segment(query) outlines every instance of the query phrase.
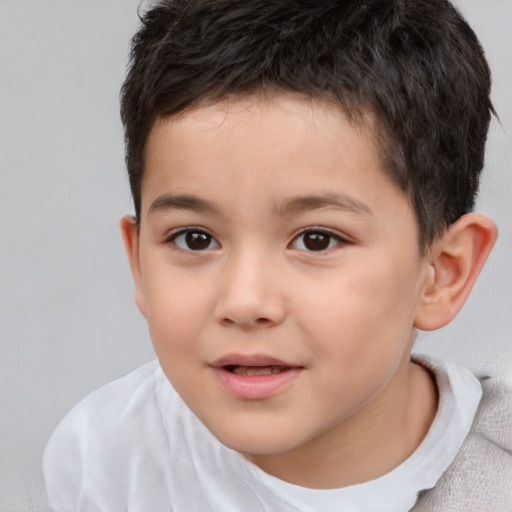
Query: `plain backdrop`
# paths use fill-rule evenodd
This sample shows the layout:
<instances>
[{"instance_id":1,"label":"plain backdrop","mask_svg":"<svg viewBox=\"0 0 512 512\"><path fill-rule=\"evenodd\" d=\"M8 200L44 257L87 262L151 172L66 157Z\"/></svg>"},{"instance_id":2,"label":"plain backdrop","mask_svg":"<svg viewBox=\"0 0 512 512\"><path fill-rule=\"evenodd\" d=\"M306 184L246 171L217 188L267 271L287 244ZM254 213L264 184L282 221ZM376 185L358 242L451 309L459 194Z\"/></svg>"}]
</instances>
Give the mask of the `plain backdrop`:
<instances>
[{"instance_id":1,"label":"plain backdrop","mask_svg":"<svg viewBox=\"0 0 512 512\"><path fill-rule=\"evenodd\" d=\"M118 92L124 75L129 40L137 25L137 0L0 0L0 314L0 511L5 512L45 511L40 459L45 442L61 417L86 394L154 357L145 325L133 302L133 289L118 227L119 217L132 210L123 157L123 137L118 111ZM459 4L484 45L494 76L493 99L502 123L493 122L478 209L494 218L500 230L500 239L465 308L451 325L435 333L420 333L416 349L466 364L476 371L510 377L512 370L512 205L512 118L512 0L462 0Z\"/></svg>"}]
</instances>

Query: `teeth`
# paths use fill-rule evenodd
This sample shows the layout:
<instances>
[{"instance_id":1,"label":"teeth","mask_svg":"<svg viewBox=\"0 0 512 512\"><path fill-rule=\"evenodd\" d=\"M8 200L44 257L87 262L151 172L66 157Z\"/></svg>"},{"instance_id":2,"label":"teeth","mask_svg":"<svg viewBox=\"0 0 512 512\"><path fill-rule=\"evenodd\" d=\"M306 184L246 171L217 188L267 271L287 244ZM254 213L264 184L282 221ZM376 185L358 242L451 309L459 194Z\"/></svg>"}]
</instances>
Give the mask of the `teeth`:
<instances>
[{"instance_id":1,"label":"teeth","mask_svg":"<svg viewBox=\"0 0 512 512\"><path fill-rule=\"evenodd\" d=\"M255 376L276 374L282 372L284 367L280 366L272 365L274 366L266 366L262 367L254 366L235 366L232 371L237 375L248 376Z\"/></svg>"},{"instance_id":2,"label":"teeth","mask_svg":"<svg viewBox=\"0 0 512 512\"><path fill-rule=\"evenodd\" d=\"M248 376L265 375L269 375L273 372L272 371L270 367L247 367L246 370L246 375Z\"/></svg>"}]
</instances>

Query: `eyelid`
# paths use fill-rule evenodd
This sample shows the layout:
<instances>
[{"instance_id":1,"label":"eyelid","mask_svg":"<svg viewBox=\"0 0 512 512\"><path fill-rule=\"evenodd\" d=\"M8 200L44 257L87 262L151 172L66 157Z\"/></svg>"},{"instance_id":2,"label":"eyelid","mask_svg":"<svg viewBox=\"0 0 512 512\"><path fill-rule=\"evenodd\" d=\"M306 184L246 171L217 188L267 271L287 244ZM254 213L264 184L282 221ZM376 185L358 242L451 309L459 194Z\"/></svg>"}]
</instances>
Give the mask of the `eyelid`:
<instances>
[{"instance_id":1,"label":"eyelid","mask_svg":"<svg viewBox=\"0 0 512 512\"><path fill-rule=\"evenodd\" d=\"M207 249L199 251L195 251L191 249L183 249L178 246L174 242L178 237L188 232L192 232L203 233L209 236L216 242L217 246L216 248L220 247L220 243L214 235L207 229L203 227L199 226L182 226L184 227L177 228L167 232L163 238L163 244L168 244L173 243L173 249L182 252L198 253L197 254L206 252L212 249Z\"/></svg>"},{"instance_id":2,"label":"eyelid","mask_svg":"<svg viewBox=\"0 0 512 512\"><path fill-rule=\"evenodd\" d=\"M295 241L302 235L309 232L319 233L338 239L339 243L334 247L330 248L320 251L304 251L307 252L320 254L329 252L334 249L340 245L351 245L354 243L352 239L346 235L338 231L333 229L320 226L309 226L304 228L303 228L294 234L289 244L290 246Z\"/></svg>"}]
</instances>

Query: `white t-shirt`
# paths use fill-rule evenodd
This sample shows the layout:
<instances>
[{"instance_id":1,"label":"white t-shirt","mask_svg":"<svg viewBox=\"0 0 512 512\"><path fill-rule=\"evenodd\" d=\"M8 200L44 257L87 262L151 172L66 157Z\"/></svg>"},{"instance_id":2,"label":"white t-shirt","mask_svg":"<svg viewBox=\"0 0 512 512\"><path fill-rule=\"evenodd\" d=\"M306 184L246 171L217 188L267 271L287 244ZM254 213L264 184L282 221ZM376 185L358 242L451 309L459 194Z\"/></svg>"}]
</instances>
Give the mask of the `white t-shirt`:
<instances>
[{"instance_id":1,"label":"white t-shirt","mask_svg":"<svg viewBox=\"0 0 512 512\"><path fill-rule=\"evenodd\" d=\"M321 490L304 488L280 480L265 473L238 453L222 445L187 407L168 381L156 361L143 366L124 377L105 386L87 397L68 414L51 437L44 454L44 471L50 505L58 512L209 512L298 512L407 512L414 506L419 491L432 488L455 457L470 429L482 392L480 383L465 367L417 355L413 358L435 374L440 396L438 413L425 439L413 454L397 468L377 479L360 484L337 489Z\"/></svg>"}]
</instances>

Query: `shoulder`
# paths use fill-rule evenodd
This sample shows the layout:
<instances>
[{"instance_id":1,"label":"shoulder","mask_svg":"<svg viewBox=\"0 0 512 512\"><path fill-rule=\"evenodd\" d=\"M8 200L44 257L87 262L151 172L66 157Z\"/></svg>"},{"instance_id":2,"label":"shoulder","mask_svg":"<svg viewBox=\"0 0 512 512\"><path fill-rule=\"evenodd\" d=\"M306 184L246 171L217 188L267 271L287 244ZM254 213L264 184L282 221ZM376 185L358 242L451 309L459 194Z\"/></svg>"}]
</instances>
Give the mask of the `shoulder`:
<instances>
[{"instance_id":1,"label":"shoulder","mask_svg":"<svg viewBox=\"0 0 512 512\"><path fill-rule=\"evenodd\" d=\"M512 458L512 384L502 379L485 377L481 379L483 392L482 399L475 420L473 427L473 433L504 451Z\"/></svg>"},{"instance_id":2,"label":"shoulder","mask_svg":"<svg viewBox=\"0 0 512 512\"><path fill-rule=\"evenodd\" d=\"M125 417L131 415L142 406L146 406L152 402L147 400L154 394L158 375L158 363L154 361L138 368L125 376L103 386L86 397L73 408L59 424L50 440L49 446L65 432L74 431L78 433L87 427L87 432L95 431L99 426L104 433L106 427L110 426L114 427L116 423L122 422Z\"/></svg>"},{"instance_id":3,"label":"shoulder","mask_svg":"<svg viewBox=\"0 0 512 512\"><path fill-rule=\"evenodd\" d=\"M94 489L97 494L102 495L104 482L112 482L112 475L116 475L116 480L121 488L127 484L126 479L129 475L124 476L122 472L127 472L135 460L140 461L149 456L142 452L140 439L145 437L151 431L151 442L143 444L148 449L163 453L162 446L168 442L162 425L158 401L158 387L162 383L162 374L156 361L138 368L126 376L104 386L83 399L59 424L52 435L45 449L43 457L43 466L49 500L56 510L76 510L78 497L84 488Z\"/></svg>"},{"instance_id":4,"label":"shoulder","mask_svg":"<svg viewBox=\"0 0 512 512\"><path fill-rule=\"evenodd\" d=\"M441 505L445 511L484 512L502 512L509 509L512 502L512 386L506 380L485 377L481 379L483 394L470 432L456 458L433 489L424 492L414 510L419 512L438 510Z\"/></svg>"}]
</instances>

